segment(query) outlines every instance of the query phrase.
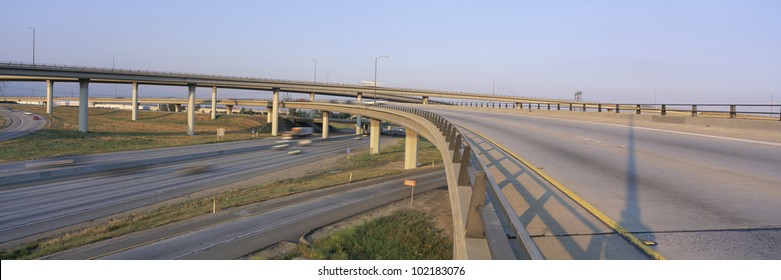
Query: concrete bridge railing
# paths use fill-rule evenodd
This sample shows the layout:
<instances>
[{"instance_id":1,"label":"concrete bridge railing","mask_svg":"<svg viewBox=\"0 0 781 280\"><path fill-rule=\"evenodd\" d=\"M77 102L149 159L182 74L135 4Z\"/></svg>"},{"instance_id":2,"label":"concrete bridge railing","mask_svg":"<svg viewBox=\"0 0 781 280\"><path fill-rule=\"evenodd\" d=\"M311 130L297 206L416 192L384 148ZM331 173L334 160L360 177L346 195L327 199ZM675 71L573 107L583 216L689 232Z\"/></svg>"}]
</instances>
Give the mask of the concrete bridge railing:
<instances>
[{"instance_id":1,"label":"concrete bridge railing","mask_svg":"<svg viewBox=\"0 0 781 280\"><path fill-rule=\"evenodd\" d=\"M362 115L373 120L382 120L406 127L405 166L415 166L416 157L409 154L416 154L418 136L424 137L434 144L441 153L446 172L454 231L453 242L455 259L542 259L542 256L526 230L515 215L513 210L490 173L485 172L485 165L481 162L459 130L451 123L441 116L422 109L388 104L379 105L345 104L310 102L286 102L281 106L288 108L320 110ZM372 126L371 135L379 134L379 121L372 121ZM501 228L500 223L488 223L486 219L502 220L509 228ZM512 246L505 232L510 232L518 246ZM485 207L488 200L493 205L490 209ZM518 253L508 248L522 248ZM501 234L490 236L486 233L492 232ZM370 136L372 143L376 138Z\"/></svg>"}]
</instances>

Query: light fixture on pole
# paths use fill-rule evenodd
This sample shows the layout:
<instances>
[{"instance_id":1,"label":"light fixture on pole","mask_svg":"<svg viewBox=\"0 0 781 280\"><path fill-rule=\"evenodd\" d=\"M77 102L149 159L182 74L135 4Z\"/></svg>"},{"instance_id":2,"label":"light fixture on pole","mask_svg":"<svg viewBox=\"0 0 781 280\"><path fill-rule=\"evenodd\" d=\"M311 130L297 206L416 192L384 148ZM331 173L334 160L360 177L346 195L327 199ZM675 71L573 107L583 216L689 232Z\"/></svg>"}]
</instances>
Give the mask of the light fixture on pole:
<instances>
[{"instance_id":1,"label":"light fixture on pole","mask_svg":"<svg viewBox=\"0 0 781 280\"><path fill-rule=\"evenodd\" d=\"M35 65L35 32L36 32L35 28L31 27L29 27L33 32L33 42L32 51L33 65Z\"/></svg>"},{"instance_id":2,"label":"light fixture on pole","mask_svg":"<svg viewBox=\"0 0 781 280\"><path fill-rule=\"evenodd\" d=\"M377 101L377 69L378 59L381 58L389 58L389 56L385 55L381 55L383 56L376 57L375 60L375 67L374 84L373 82L374 88L374 104L376 107Z\"/></svg>"}]
</instances>

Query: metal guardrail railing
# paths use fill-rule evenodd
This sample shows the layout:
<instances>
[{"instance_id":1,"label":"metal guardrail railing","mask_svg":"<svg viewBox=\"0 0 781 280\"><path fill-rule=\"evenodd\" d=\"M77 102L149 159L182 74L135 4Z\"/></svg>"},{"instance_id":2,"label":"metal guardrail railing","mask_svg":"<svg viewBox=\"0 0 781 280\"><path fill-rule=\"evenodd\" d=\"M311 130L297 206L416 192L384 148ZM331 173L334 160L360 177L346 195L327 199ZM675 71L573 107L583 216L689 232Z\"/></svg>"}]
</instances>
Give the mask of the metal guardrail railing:
<instances>
[{"instance_id":1,"label":"metal guardrail railing","mask_svg":"<svg viewBox=\"0 0 781 280\"><path fill-rule=\"evenodd\" d=\"M617 113L628 112L638 114L645 114L672 115L698 117L718 117L734 119L738 118L755 119L776 119L781 121L781 104L626 104L604 103L558 102L518 102L514 103L502 102L441 102L436 105L447 106L453 106L489 108L526 109L530 110L569 111L598 112L613 112Z\"/></svg>"},{"instance_id":2,"label":"metal guardrail railing","mask_svg":"<svg viewBox=\"0 0 781 280\"><path fill-rule=\"evenodd\" d=\"M538 260L544 258L524 226L517 217L508 200L501 191L497 182L490 172L486 172L486 164L481 159L471 148L470 141L460 132L456 126L443 117L431 112L422 109L386 104L378 105L378 107L401 111L417 115L424 118L436 126L445 138L451 152L453 164L459 164L459 170L457 170L457 181L459 186L471 186L472 191L466 223L466 236L472 238L484 238L485 227L480 214L480 210L486 203L486 194L490 198L496 212L510 227L508 231L512 232L522 251L516 253L516 257L526 259Z\"/></svg>"}]
</instances>

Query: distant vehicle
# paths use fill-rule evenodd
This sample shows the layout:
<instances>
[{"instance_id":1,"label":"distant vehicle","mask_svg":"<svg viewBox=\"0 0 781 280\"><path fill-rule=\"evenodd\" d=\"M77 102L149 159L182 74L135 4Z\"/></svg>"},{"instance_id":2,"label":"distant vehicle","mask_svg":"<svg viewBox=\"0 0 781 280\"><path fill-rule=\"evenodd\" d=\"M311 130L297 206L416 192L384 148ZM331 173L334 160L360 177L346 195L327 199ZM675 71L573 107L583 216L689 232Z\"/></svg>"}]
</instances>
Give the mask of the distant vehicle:
<instances>
[{"instance_id":1,"label":"distant vehicle","mask_svg":"<svg viewBox=\"0 0 781 280\"><path fill-rule=\"evenodd\" d=\"M280 145L276 145L271 148L274 150L278 150L285 149L291 145L288 144L278 144Z\"/></svg>"},{"instance_id":2,"label":"distant vehicle","mask_svg":"<svg viewBox=\"0 0 781 280\"><path fill-rule=\"evenodd\" d=\"M295 137L301 138L302 137L306 137L313 134L314 132L314 128L310 127L294 127L290 131L283 134L283 139L287 139Z\"/></svg>"},{"instance_id":3,"label":"distant vehicle","mask_svg":"<svg viewBox=\"0 0 781 280\"><path fill-rule=\"evenodd\" d=\"M33 115L33 113L29 112L24 112L24 114L29 115Z\"/></svg>"},{"instance_id":4,"label":"distant vehicle","mask_svg":"<svg viewBox=\"0 0 781 280\"><path fill-rule=\"evenodd\" d=\"M40 120L39 116L33 116L33 120Z\"/></svg>"},{"instance_id":5,"label":"distant vehicle","mask_svg":"<svg viewBox=\"0 0 781 280\"><path fill-rule=\"evenodd\" d=\"M406 134L405 128L394 128L392 132L393 135L401 136L405 136Z\"/></svg>"}]
</instances>

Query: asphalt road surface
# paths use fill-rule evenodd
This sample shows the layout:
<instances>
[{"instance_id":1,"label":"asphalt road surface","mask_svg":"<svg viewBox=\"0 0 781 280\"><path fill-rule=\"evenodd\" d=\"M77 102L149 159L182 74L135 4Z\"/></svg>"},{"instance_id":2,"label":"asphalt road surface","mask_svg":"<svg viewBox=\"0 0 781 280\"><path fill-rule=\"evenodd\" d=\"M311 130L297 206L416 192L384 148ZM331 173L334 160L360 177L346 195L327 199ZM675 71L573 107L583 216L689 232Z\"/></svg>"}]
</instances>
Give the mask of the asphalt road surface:
<instances>
[{"instance_id":1,"label":"asphalt road surface","mask_svg":"<svg viewBox=\"0 0 781 280\"><path fill-rule=\"evenodd\" d=\"M505 113L462 111L447 109L430 109L455 123L474 130L492 139L537 166L640 238L659 243L653 247L665 257L675 259L781 259L781 153L781 144L728 138L685 134L637 127L630 121L624 126ZM536 241L548 236L590 234L603 230L594 228L581 233L577 230L555 232L564 228L550 227L538 233ZM516 199L525 195L534 196L544 205L554 203L538 194L522 193ZM520 216L533 224L538 220L544 220L545 216L523 217L524 209L519 209ZM585 249L589 244L580 244Z\"/></svg>"},{"instance_id":2,"label":"asphalt road surface","mask_svg":"<svg viewBox=\"0 0 781 280\"><path fill-rule=\"evenodd\" d=\"M121 250L116 250L103 255L101 259L236 259L283 240L296 240L307 231L336 222L365 211L402 199L404 195L403 179L414 179L419 182L415 192L423 192L447 185L443 170L428 170L412 175L407 174L355 183L359 186L352 189L314 198L298 203L288 205L255 214L241 216L224 222L185 233L166 237L142 245Z\"/></svg>"},{"instance_id":3,"label":"asphalt road surface","mask_svg":"<svg viewBox=\"0 0 781 280\"><path fill-rule=\"evenodd\" d=\"M23 111L8 108L0 106L0 117L4 117L9 122L6 127L0 129L0 141L14 139L28 134L36 130L43 128L46 123L44 118L39 117L39 120L34 120L34 114L27 114Z\"/></svg>"},{"instance_id":4,"label":"asphalt road surface","mask_svg":"<svg viewBox=\"0 0 781 280\"><path fill-rule=\"evenodd\" d=\"M182 159L174 162L112 172L102 172L24 184L20 186L3 186L0 190L0 239L2 243L84 222L178 197L267 173L290 168L319 159L344 153L347 148L357 149L368 145L368 139L357 141L350 135L317 142L302 148L303 153L289 156L287 151L300 148L294 145L286 150L274 150L270 148L276 144L277 139L250 141L203 146L194 146L120 153L124 155L137 153L151 157L158 157L167 152L197 154L200 149L218 149L222 147L244 146L242 152L186 160ZM128 161L124 157L112 154L101 160L101 155L84 156L83 160L93 165L107 165L114 161ZM10 163L8 169L19 171L19 163Z\"/></svg>"}]
</instances>

